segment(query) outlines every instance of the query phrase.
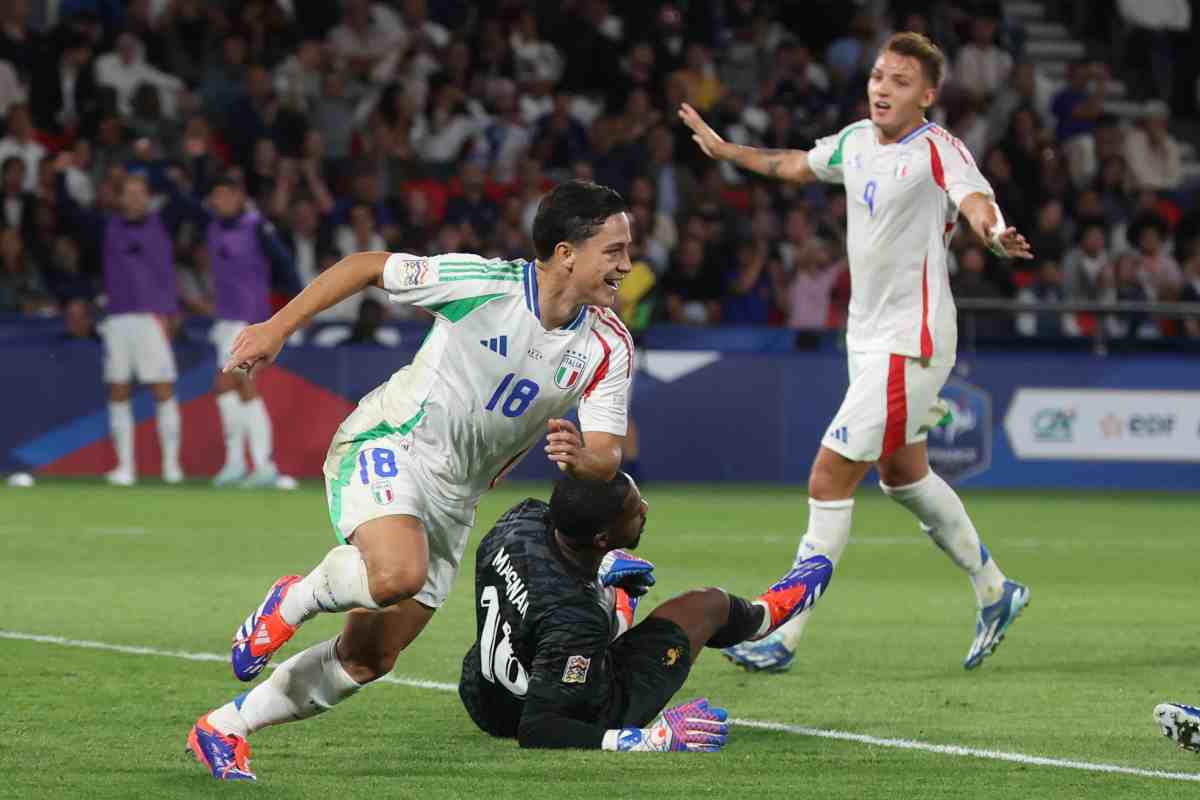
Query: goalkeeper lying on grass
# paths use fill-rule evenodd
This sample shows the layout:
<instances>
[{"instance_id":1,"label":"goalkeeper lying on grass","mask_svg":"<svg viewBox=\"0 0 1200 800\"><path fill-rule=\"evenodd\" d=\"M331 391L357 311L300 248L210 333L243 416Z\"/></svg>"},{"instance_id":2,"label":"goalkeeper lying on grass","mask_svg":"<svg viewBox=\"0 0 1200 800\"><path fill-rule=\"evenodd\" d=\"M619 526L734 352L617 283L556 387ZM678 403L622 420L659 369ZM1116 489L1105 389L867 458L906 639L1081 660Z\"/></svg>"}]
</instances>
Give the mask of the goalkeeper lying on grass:
<instances>
[{"instance_id":1,"label":"goalkeeper lying on grass","mask_svg":"<svg viewBox=\"0 0 1200 800\"><path fill-rule=\"evenodd\" d=\"M756 600L749 601L715 588L692 590L663 603L636 627L632 623L638 598L654 583L652 564L625 551L636 548L645 526L648 505L629 476L621 472L610 482L565 479L556 484L550 504L529 498L506 512L478 546L476 564L477 640L465 656L459 694L469 714L482 730L496 736L515 737L523 747L586 748L625 751L715 751L723 748L728 730L725 711L699 699L663 710L682 685L703 646L721 648L765 636L815 602L831 580L832 566L822 555L801 562Z\"/></svg>"}]
</instances>

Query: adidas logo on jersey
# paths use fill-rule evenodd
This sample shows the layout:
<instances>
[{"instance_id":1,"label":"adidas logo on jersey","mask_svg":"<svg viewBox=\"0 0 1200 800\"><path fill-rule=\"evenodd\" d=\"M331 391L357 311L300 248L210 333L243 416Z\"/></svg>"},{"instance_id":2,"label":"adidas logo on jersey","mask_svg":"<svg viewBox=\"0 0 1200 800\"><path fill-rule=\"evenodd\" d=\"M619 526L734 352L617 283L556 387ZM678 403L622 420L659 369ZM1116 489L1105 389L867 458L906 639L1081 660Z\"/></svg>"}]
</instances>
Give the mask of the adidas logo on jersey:
<instances>
[{"instance_id":1,"label":"adidas logo on jersey","mask_svg":"<svg viewBox=\"0 0 1200 800\"><path fill-rule=\"evenodd\" d=\"M497 353L502 357L507 357L507 335L503 335L484 340L480 340L480 344L491 351Z\"/></svg>"}]
</instances>

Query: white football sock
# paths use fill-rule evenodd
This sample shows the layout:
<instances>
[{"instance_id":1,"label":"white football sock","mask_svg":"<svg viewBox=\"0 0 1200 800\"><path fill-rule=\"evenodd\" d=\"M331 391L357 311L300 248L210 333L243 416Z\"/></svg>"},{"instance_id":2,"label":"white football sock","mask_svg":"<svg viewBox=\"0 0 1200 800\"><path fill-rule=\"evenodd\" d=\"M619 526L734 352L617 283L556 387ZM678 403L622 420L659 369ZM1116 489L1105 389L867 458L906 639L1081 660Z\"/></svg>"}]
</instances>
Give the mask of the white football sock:
<instances>
[{"instance_id":1,"label":"white football sock","mask_svg":"<svg viewBox=\"0 0 1200 800\"><path fill-rule=\"evenodd\" d=\"M162 456L162 464L163 474L180 471L181 416L177 400L172 397L167 400L156 404L157 427Z\"/></svg>"},{"instance_id":2,"label":"white football sock","mask_svg":"<svg viewBox=\"0 0 1200 800\"><path fill-rule=\"evenodd\" d=\"M110 429L117 457L117 469L123 471L134 472L134 420L131 401L127 400L116 402L110 402L108 406Z\"/></svg>"},{"instance_id":3,"label":"white football sock","mask_svg":"<svg viewBox=\"0 0 1200 800\"><path fill-rule=\"evenodd\" d=\"M809 517L807 530L801 540L795 559L797 563L815 555L824 555L836 566L848 542L851 526L854 502L853 498L835 501L822 501L809 498ZM795 651L814 609L809 609L796 616L777 630L786 648Z\"/></svg>"},{"instance_id":4,"label":"white football sock","mask_svg":"<svg viewBox=\"0 0 1200 800\"><path fill-rule=\"evenodd\" d=\"M217 397L217 404L225 442L225 462L223 470L240 471L245 470L245 426L242 401L236 391L231 390L220 393Z\"/></svg>"},{"instance_id":5,"label":"white football sock","mask_svg":"<svg viewBox=\"0 0 1200 800\"><path fill-rule=\"evenodd\" d=\"M247 429L252 459L256 470L274 469L272 447L272 432L271 421L264 402L260 396L243 404L243 416Z\"/></svg>"},{"instance_id":6,"label":"white football sock","mask_svg":"<svg viewBox=\"0 0 1200 800\"><path fill-rule=\"evenodd\" d=\"M883 491L914 514L920 522L922 528L953 562L969 574L980 608L996 602L1002 597L1005 577L981 542L960 498L940 476L931 471L924 478L908 486L892 487L880 483Z\"/></svg>"},{"instance_id":7,"label":"white football sock","mask_svg":"<svg viewBox=\"0 0 1200 800\"><path fill-rule=\"evenodd\" d=\"M280 606L280 613L285 622L291 625L297 625L322 612L344 611L356 608L379 609L378 605L370 593L366 566L358 549L352 545L341 545L332 549L318 566L288 590Z\"/></svg>"},{"instance_id":8,"label":"white football sock","mask_svg":"<svg viewBox=\"0 0 1200 800\"><path fill-rule=\"evenodd\" d=\"M245 737L267 726L308 718L324 712L356 693L363 686L353 680L343 667L336 654L336 637L311 647L285 661L264 681L208 715L207 720L214 728L224 734Z\"/></svg>"}]
</instances>

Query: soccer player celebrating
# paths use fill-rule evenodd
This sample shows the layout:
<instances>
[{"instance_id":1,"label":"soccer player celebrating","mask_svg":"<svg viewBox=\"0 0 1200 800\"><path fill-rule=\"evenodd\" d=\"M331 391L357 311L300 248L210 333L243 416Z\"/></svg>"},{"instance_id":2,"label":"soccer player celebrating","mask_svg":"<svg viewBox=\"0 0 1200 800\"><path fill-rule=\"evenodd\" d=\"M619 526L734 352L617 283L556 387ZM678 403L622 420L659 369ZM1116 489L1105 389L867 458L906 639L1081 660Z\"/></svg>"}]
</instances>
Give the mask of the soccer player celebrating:
<instances>
[{"instance_id":1,"label":"soccer player celebrating","mask_svg":"<svg viewBox=\"0 0 1200 800\"><path fill-rule=\"evenodd\" d=\"M981 541L957 494L930 468L925 440L938 394L956 361L956 312L949 285L946 250L959 213L995 254L1002 257L1032 258L1026 239L1006 224L989 185L960 141L924 117L938 93L944 70L943 52L922 34L898 33L885 42L871 70L868 86L870 116L817 143L811 151L771 150L739 146L722 140L687 103L678 112L706 155L778 179L798 182L823 181L844 184L848 203L848 246L852 283L847 339L850 386L816 456L809 479L809 522L797 553L800 560L820 552L836 564L849 538L854 492L873 464L878 467L883 491L914 514L933 541L971 578L978 604L975 636L963 664L972 670L991 654L1030 598L1028 588L1006 578ZM789 666L809 614L802 614L770 638L726 651L735 662L752 669L781 669Z\"/></svg>"},{"instance_id":2,"label":"soccer player celebrating","mask_svg":"<svg viewBox=\"0 0 1200 800\"><path fill-rule=\"evenodd\" d=\"M215 183L209 196L213 213L207 223L207 245L215 291L216 319L211 332L211 339L216 348L218 364L222 365L229 359L235 339L248 324L263 321L269 314L269 295L272 267L292 278L294 271L291 257L279 240L272 224L257 211L247 207L244 188L239 180L224 175ZM262 398L247 375L220 371L214 387L226 448L224 465L213 481L219 487L238 483L252 487L273 487L279 475L273 458L271 421ZM245 444L248 439L254 464L254 471L248 477L245 460Z\"/></svg>"},{"instance_id":3,"label":"soccer player celebrating","mask_svg":"<svg viewBox=\"0 0 1200 800\"><path fill-rule=\"evenodd\" d=\"M702 698L662 710L682 685L703 647L725 647L765 635L816 602L829 583L833 564L820 554L802 562L753 602L712 587L686 592L655 608L645 620L632 627L637 600L654 581L652 564L625 551L638 547L649 508L629 474L621 472L611 481L564 479L556 485L549 504L529 498L506 512L476 549L477 640L464 659L459 694L469 714L481 729L495 736L515 737L522 747L599 749L621 751L713 751L722 748L727 732L725 712Z\"/></svg>"},{"instance_id":4,"label":"soccer player celebrating","mask_svg":"<svg viewBox=\"0 0 1200 800\"><path fill-rule=\"evenodd\" d=\"M392 669L398 654L418 635L447 596L465 548L479 498L531 448L548 426L546 452L569 476L597 480L612 479L621 461L633 351L628 334L611 310L622 279L629 271L630 226L623 199L608 187L573 180L557 187L541 201L532 227L536 260L508 262L455 253L428 257L370 252L351 255L326 271L265 323L247 326L234 343L227 367L251 370L275 358L290 335L310 317L372 284L384 288L396 302L417 305L435 314L435 324L412 362L363 398L335 435L324 466L331 522L340 541L308 575L280 577L235 634L231 657L234 673L240 680L251 681L302 623L319 613L350 611L341 635L293 655L259 685L199 719L189 734L189 746L217 779L250 779L248 735L266 726L311 717L341 702ZM581 431L561 416L578 404Z\"/></svg>"}]
</instances>

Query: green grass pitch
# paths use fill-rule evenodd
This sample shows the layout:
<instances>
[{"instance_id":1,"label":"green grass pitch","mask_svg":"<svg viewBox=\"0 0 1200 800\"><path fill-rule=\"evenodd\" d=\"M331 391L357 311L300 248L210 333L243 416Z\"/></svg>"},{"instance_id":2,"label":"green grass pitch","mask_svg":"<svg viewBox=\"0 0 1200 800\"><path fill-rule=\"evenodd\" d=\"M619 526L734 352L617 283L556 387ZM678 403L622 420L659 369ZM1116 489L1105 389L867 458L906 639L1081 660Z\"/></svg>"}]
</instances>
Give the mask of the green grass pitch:
<instances>
[{"instance_id":1,"label":"green grass pitch","mask_svg":"<svg viewBox=\"0 0 1200 800\"><path fill-rule=\"evenodd\" d=\"M865 490L856 507L853 539L789 674L749 676L707 651L696 666L683 695L710 697L736 718L1176 773L1200 773L1200 761L1158 736L1149 713L1164 698L1200 702L1200 607L1196 577L1197 499L1182 495L967 492L967 506L1001 568L1032 587L1032 604L996 654L974 673L960 668L973 631L974 598L966 578L924 537L905 510ZM242 690L225 664L0 637L0 798L162 798L252 796L267 798L694 798L698 797L943 798L1186 797L1200 788L1175 778L1112 774L935 753L735 726L724 753L653 755L525 751L475 731L453 692L380 684L318 719L259 732L252 740L258 785L221 785L184 754L184 738L194 718ZM311 568L334 543L320 487L310 483L294 494L148 485L125 491L87 482L46 482L31 490L0 489L0 630L161 650L227 654L230 636L276 576ZM803 491L789 487L648 485L650 520L640 553L657 563L658 584L643 602L643 612L675 593L704 584L753 596L787 569L805 520ZM453 683L474 631L471 562L479 535L511 502L547 487L509 484L484 498L466 566L447 605L397 665L396 675ZM330 615L308 623L282 655L335 634L340 620Z\"/></svg>"}]
</instances>

